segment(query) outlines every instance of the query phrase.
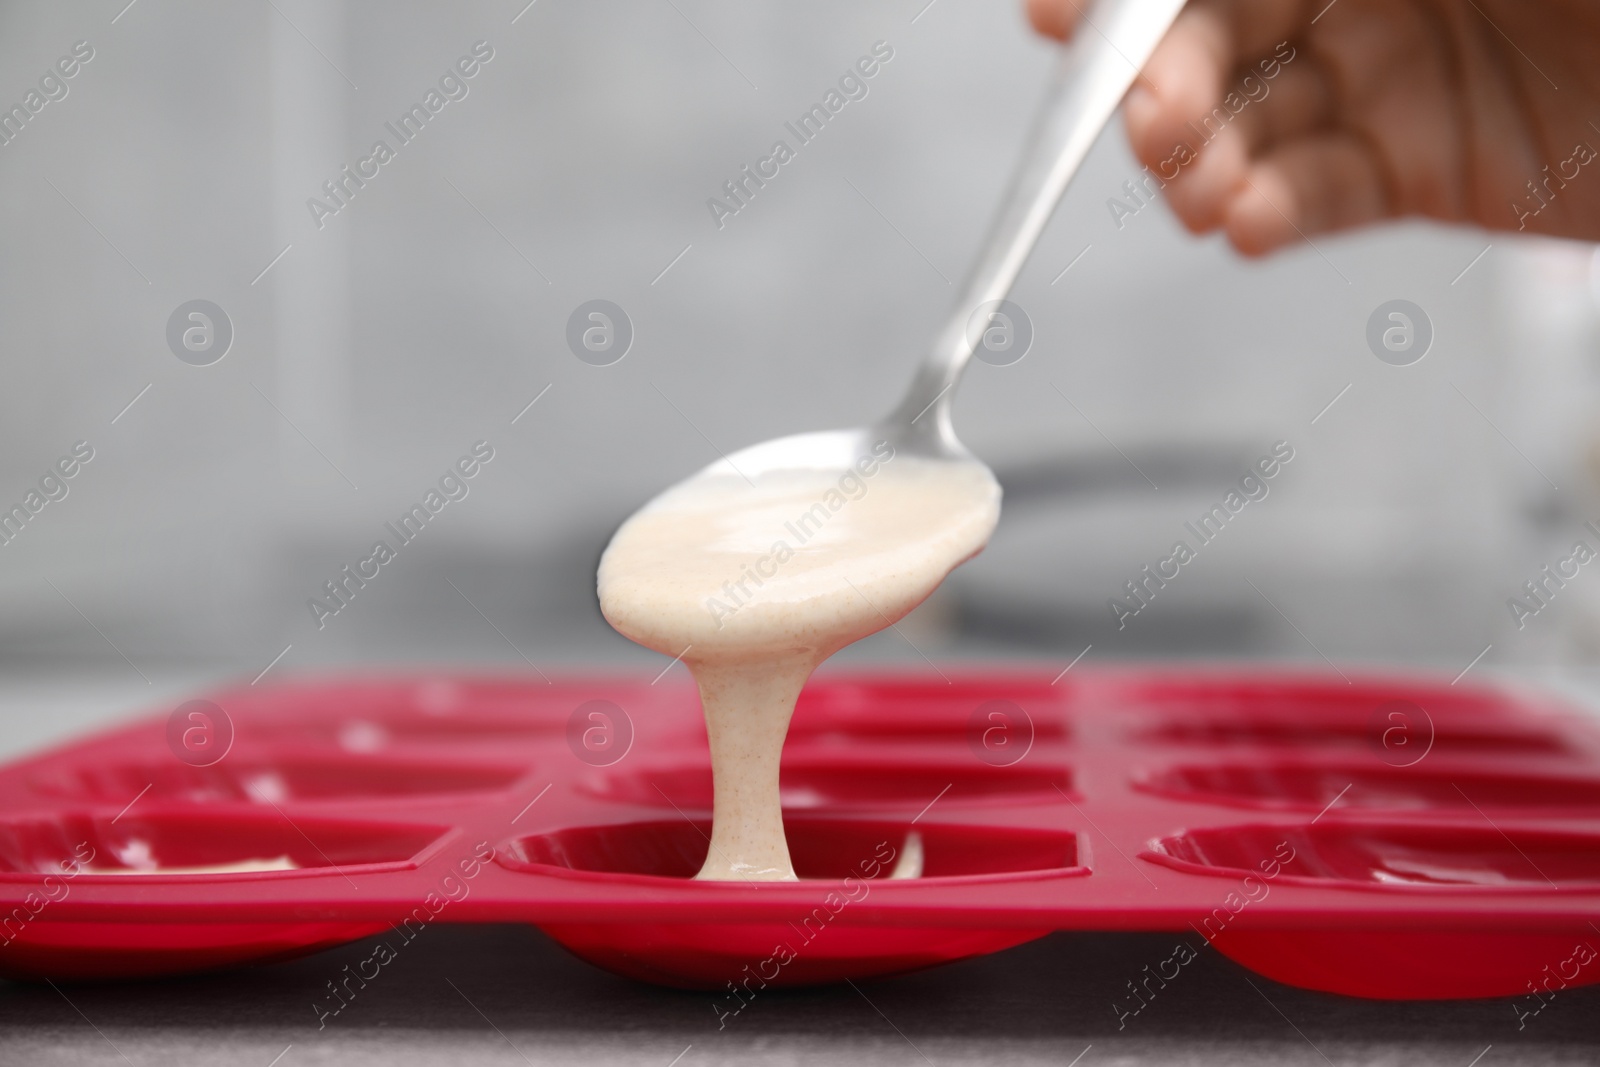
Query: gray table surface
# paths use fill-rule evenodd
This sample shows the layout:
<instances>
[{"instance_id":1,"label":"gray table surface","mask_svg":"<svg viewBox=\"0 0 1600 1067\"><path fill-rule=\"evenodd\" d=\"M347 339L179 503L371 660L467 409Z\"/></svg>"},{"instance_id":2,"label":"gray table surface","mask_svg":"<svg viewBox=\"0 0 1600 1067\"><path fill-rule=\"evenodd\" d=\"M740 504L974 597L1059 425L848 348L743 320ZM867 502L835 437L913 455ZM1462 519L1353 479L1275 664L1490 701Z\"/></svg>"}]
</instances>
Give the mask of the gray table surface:
<instances>
[{"instance_id":1,"label":"gray table surface","mask_svg":"<svg viewBox=\"0 0 1600 1067\"><path fill-rule=\"evenodd\" d=\"M1179 934L1059 934L996 955L907 976L815 990L764 993L720 1031L711 994L664 990L621 979L577 961L531 927L439 925L429 929L324 1029L313 1006L342 967L371 954L365 942L280 964L183 979L60 986L0 982L0 1065L67 1064L215 1064L291 1067L307 1064L572 1063L684 1067L818 1063L1107 1065L1112 1064L1435 1064L1453 1067L1600 1063L1600 987L1563 991L1521 1028L1511 1000L1393 1003L1364 1001L1291 989L1252 975L1209 949L1121 1029L1112 1002L1144 965L1168 957ZM0 684L1 759L204 686L203 678L159 678L132 691L118 682ZM1583 697L1600 691L1591 678L1543 678Z\"/></svg>"},{"instance_id":2,"label":"gray table surface","mask_svg":"<svg viewBox=\"0 0 1600 1067\"><path fill-rule=\"evenodd\" d=\"M1600 988L1563 991L1521 1030L1511 1001L1373 1002L1300 991L1259 979L1207 949L1121 1030L1111 1004L1117 992L1146 963L1166 958L1177 935L1058 934L997 955L898 978L813 990L762 993L719 1031L713 994L664 990L620 979L572 958L532 928L516 926L437 926L425 933L320 1031L314 1005L341 968L370 955L371 947L347 946L288 963L178 980L52 987L15 984L0 985L0 1062L7 1064L231 1064L288 1067L310 1064L625 1064L643 1067L849 1063L924 1064L1042 1064L1096 1067L1112 1064L1401 1064L1493 1067L1503 1064L1594 1064L1600 1061Z\"/></svg>"}]
</instances>

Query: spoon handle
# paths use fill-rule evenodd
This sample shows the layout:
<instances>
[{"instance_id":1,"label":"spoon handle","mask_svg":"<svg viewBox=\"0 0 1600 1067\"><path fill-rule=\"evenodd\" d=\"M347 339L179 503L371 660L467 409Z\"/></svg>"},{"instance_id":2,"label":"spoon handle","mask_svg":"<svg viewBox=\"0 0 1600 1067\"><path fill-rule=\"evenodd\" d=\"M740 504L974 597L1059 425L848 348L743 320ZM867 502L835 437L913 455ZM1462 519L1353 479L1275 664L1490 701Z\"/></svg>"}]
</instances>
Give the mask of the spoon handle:
<instances>
[{"instance_id":1,"label":"spoon handle","mask_svg":"<svg viewBox=\"0 0 1600 1067\"><path fill-rule=\"evenodd\" d=\"M1098 0L1090 9L1062 54L1016 172L995 223L950 318L890 423L915 436L937 435L936 447L959 449L950 424L950 404L954 388L991 316L977 311L1006 297L1069 183L1146 62L1182 7L1185 0Z\"/></svg>"}]
</instances>

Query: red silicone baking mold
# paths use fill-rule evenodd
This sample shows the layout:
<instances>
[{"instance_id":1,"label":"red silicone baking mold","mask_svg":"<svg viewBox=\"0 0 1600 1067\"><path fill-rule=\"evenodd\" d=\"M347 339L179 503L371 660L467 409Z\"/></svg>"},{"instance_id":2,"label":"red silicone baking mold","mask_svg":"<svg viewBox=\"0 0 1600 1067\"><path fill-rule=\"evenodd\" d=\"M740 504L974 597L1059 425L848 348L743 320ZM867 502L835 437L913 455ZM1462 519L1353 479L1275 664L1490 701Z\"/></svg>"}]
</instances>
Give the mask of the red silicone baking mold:
<instances>
[{"instance_id":1,"label":"red silicone baking mold","mask_svg":"<svg viewBox=\"0 0 1600 1067\"><path fill-rule=\"evenodd\" d=\"M578 956L627 976L685 987L796 984L893 973L1000 949L1061 929L1175 931L1279 982L1348 994L1395 999L1512 995L1599 981L1600 909L1600 728L1548 697L1495 686L1457 687L1414 677L1327 677L1271 671L1077 671L1053 684L1049 673L1013 670L940 676L823 674L804 691L782 760L786 828L800 883L693 882L707 847L712 783L698 702L689 684L612 678L332 680L224 690L175 725L163 714L0 769L0 974L74 980L173 973L283 958L382 932L399 944L432 922L534 922ZM888 877L915 833L926 860L920 879ZM294 869L228 871L246 861Z\"/></svg>"}]
</instances>

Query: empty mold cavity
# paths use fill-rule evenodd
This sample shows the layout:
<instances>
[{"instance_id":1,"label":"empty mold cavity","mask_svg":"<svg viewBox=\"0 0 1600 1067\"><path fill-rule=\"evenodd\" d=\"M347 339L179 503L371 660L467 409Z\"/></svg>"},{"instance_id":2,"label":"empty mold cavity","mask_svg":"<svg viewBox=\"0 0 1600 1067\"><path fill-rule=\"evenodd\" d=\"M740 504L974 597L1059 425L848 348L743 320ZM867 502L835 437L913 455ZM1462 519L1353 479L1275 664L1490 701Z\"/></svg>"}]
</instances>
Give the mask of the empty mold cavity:
<instances>
[{"instance_id":1,"label":"empty mold cavity","mask_svg":"<svg viewBox=\"0 0 1600 1067\"><path fill-rule=\"evenodd\" d=\"M1290 679L1245 681L1220 678L1215 680L1155 682L1138 685L1128 695L1132 704L1181 709L1184 715L1217 716L1315 716L1321 714L1344 714L1363 721L1378 706L1393 701L1409 701L1427 709L1436 718L1463 715L1495 719L1520 718L1524 714L1512 700L1491 690L1453 689L1405 684L1326 682L1312 679Z\"/></svg>"},{"instance_id":2,"label":"empty mold cavity","mask_svg":"<svg viewBox=\"0 0 1600 1067\"><path fill-rule=\"evenodd\" d=\"M170 760L99 765L56 769L34 775L29 784L40 794L123 805L138 795L144 801L170 801L190 803L256 803L267 805L300 802L390 799L483 792L504 789L526 773L526 767L453 765L422 763L288 759L264 763L227 759L206 767L194 767Z\"/></svg>"},{"instance_id":3,"label":"empty mold cavity","mask_svg":"<svg viewBox=\"0 0 1600 1067\"><path fill-rule=\"evenodd\" d=\"M1140 736L1160 743L1198 745L1250 744L1294 746L1373 746L1381 742L1381 726L1376 729L1370 720L1371 708L1338 716L1302 714L1285 705L1281 715L1270 716L1254 711L1237 716L1177 717L1159 722ZM1479 721L1466 723L1433 721L1431 750L1424 725L1413 727L1415 748L1438 753L1476 753L1555 754L1570 751L1565 740L1549 732Z\"/></svg>"},{"instance_id":4,"label":"empty mold cavity","mask_svg":"<svg viewBox=\"0 0 1600 1067\"><path fill-rule=\"evenodd\" d=\"M625 686L563 682L441 678L399 682L356 681L327 684L288 684L227 701L243 728L255 733L290 732L299 735L330 723L367 722L400 732L411 731L431 737L457 730L482 734L511 734L559 732L572 708L596 696L622 700ZM429 733L430 724L439 728L439 733Z\"/></svg>"},{"instance_id":5,"label":"empty mold cavity","mask_svg":"<svg viewBox=\"0 0 1600 1067\"><path fill-rule=\"evenodd\" d=\"M554 722L559 728L573 708L586 701L603 698L626 703L638 697L643 687L602 680L550 680L541 677L530 680L511 678L439 678L416 681L406 686L401 709L440 719L480 717Z\"/></svg>"},{"instance_id":6,"label":"empty mold cavity","mask_svg":"<svg viewBox=\"0 0 1600 1067\"><path fill-rule=\"evenodd\" d=\"M510 718L475 714L446 717L436 717L408 712L384 716L327 718L311 721L300 719L267 719L250 724L250 732L255 736L268 739L308 739L334 744L345 751L364 754L382 752L397 744L425 743L431 745L454 742L474 743L527 740L535 741L561 735L565 728L565 720L548 716L541 718Z\"/></svg>"},{"instance_id":7,"label":"empty mold cavity","mask_svg":"<svg viewBox=\"0 0 1600 1067\"><path fill-rule=\"evenodd\" d=\"M797 740L866 738L907 740L961 738L983 730L972 723L975 711L991 701L1003 701L1022 711L1031 723L1036 741L1061 741L1068 734L1061 709L1062 695L1045 685L993 684L965 682L931 684L916 682L873 683L821 682L808 685L798 700L788 736Z\"/></svg>"},{"instance_id":8,"label":"empty mold cavity","mask_svg":"<svg viewBox=\"0 0 1600 1067\"><path fill-rule=\"evenodd\" d=\"M691 879L708 855L709 820L670 820L572 828L518 838L496 853L497 862L514 870ZM1063 830L931 824L924 822L915 827L923 848L922 879L1040 873L1085 873L1076 834ZM907 842L908 823L799 817L785 820L785 831L794 868L801 879L888 878Z\"/></svg>"},{"instance_id":9,"label":"empty mold cavity","mask_svg":"<svg viewBox=\"0 0 1600 1067\"><path fill-rule=\"evenodd\" d=\"M0 874L60 875L161 875L258 876L265 871L344 868L375 864L406 864L443 834L443 828L301 818L292 823L279 814L231 814L224 818L198 812L139 815L136 810L119 816L72 814L0 821Z\"/></svg>"},{"instance_id":10,"label":"empty mold cavity","mask_svg":"<svg viewBox=\"0 0 1600 1067\"><path fill-rule=\"evenodd\" d=\"M1592 888L1600 884L1600 834L1504 826L1454 826L1363 823L1349 820L1300 826L1234 826L1193 830L1155 841L1144 857L1181 870L1232 877L1248 875L1315 884L1342 883L1366 886L1467 886L1527 890L1559 888Z\"/></svg>"},{"instance_id":11,"label":"empty mold cavity","mask_svg":"<svg viewBox=\"0 0 1600 1067\"><path fill-rule=\"evenodd\" d=\"M1393 769L1371 765L1268 763L1254 764L1215 764L1175 766L1145 775L1135 781L1140 789L1178 799L1256 807L1318 810L1332 805L1334 813L1344 809L1378 809L1416 811L1528 810L1546 814L1592 817L1600 808L1600 779L1573 776L1491 772L1423 766Z\"/></svg>"},{"instance_id":12,"label":"empty mold cavity","mask_svg":"<svg viewBox=\"0 0 1600 1067\"><path fill-rule=\"evenodd\" d=\"M1039 799L1058 802L1073 789L1069 767L1027 761L1007 767L992 767L971 758L962 763L798 763L786 760L780 772L780 795L785 810L861 806L892 807L919 810L936 800L942 805L979 801ZM602 798L649 806L709 811L713 800L713 780L709 766L638 771L613 775L586 792Z\"/></svg>"}]
</instances>

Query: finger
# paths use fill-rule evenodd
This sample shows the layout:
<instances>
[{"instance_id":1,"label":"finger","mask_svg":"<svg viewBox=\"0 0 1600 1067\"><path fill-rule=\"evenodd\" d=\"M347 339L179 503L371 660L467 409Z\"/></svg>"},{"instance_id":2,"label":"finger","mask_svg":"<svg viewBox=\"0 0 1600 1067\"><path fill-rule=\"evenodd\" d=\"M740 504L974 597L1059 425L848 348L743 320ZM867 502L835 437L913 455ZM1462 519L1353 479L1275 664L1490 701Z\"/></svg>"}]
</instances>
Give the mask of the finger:
<instances>
[{"instance_id":1,"label":"finger","mask_svg":"<svg viewBox=\"0 0 1600 1067\"><path fill-rule=\"evenodd\" d=\"M1233 120L1251 157L1257 157L1274 145L1312 132L1331 124L1337 105L1333 84L1319 64L1304 52L1293 64L1281 66L1277 76L1269 79L1253 67L1241 73L1233 91L1249 102Z\"/></svg>"},{"instance_id":2,"label":"finger","mask_svg":"<svg viewBox=\"0 0 1600 1067\"><path fill-rule=\"evenodd\" d=\"M1222 98L1222 103L1197 121L1186 124L1184 138L1153 168L1168 183L1164 194L1177 216L1192 232L1205 232L1223 224L1228 206L1237 194L1253 161L1278 143L1322 129L1333 113L1333 95L1328 81L1309 59L1302 59L1300 68L1280 66L1271 79L1258 72L1246 74ZM1179 143L1191 150L1180 151Z\"/></svg>"},{"instance_id":3,"label":"finger","mask_svg":"<svg viewBox=\"0 0 1600 1067\"><path fill-rule=\"evenodd\" d=\"M1318 0L1191 0L1185 13L1193 12L1195 18L1203 20L1211 27L1221 48L1219 57L1249 62L1272 53L1280 44L1291 41L1305 33L1317 16Z\"/></svg>"},{"instance_id":4,"label":"finger","mask_svg":"<svg viewBox=\"0 0 1600 1067\"><path fill-rule=\"evenodd\" d=\"M1447 32L1439 16L1427 4L1399 4L1391 0L1347 0L1330 8L1306 43L1333 81L1338 99L1346 108L1359 108L1396 91L1395 79L1415 81L1417 76L1450 78L1453 72L1438 69L1444 57L1435 46Z\"/></svg>"},{"instance_id":5,"label":"finger","mask_svg":"<svg viewBox=\"0 0 1600 1067\"><path fill-rule=\"evenodd\" d=\"M1221 100L1223 69L1213 44L1214 25L1185 11L1146 66L1145 75L1130 93L1124 107L1130 145L1139 161L1172 182L1165 191L1175 211L1190 229L1202 230L1216 223L1215 189L1211 180L1217 172L1214 165L1204 159L1210 134L1202 121ZM1195 182L1203 173L1208 181Z\"/></svg>"},{"instance_id":6,"label":"finger","mask_svg":"<svg viewBox=\"0 0 1600 1067\"><path fill-rule=\"evenodd\" d=\"M1306 49L1316 55L1308 65L1327 74L1341 125L1360 132L1369 142L1381 148L1396 211L1456 219L1464 214L1466 183L1460 180L1465 145L1464 104L1456 94L1472 91L1461 84L1460 69L1435 21L1423 5L1398 5L1389 0L1348 0L1322 21Z\"/></svg>"},{"instance_id":7,"label":"finger","mask_svg":"<svg viewBox=\"0 0 1600 1067\"><path fill-rule=\"evenodd\" d=\"M1026 0L1027 14L1035 29L1042 34L1062 40L1069 39L1082 17L1082 4L1089 0Z\"/></svg>"},{"instance_id":8,"label":"finger","mask_svg":"<svg viewBox=\"0 0 1600 1067\"><path fill-rule=\"evenodd\" d=\"M1291 62L1298 52L1290 42L1309 25L1307 0L1193 0L1179 15L1173 26L1145 66L1140 85L1173 114L1171 123L1178 126L1217 105L1224 91L1224 84L1242 67L1262 62L1262 72L1275 77L1279 63Z\"/></svg>"},{"instance_id":9,"label":"finger","mask_svg":"<svg viewBox=\"0 0 1600 1067\"><path fill-rule=\"evenodd\" d=\"M1249 145L1237 125L1210 119L1194 128L1186 141L1177 142L1169 155L1152 168L1166 181L1163 192L1169 206L1190 232L1203 233L1223 225L1225 208L1243 181L1251 163Z\"/></svg>"},{"instance_id":10,"label":"finger","mask_svg":"<svg viewBox=\"0 0 1600 1067\"><path fill-rule=\"evenodd\" d=\"M1271 132L1287 103L1294 112L1306 112L1310 123L1322 110L1313 81L1298 77L1285 102L1272 106L1274 122L1262 123L1255 117L1235 131L1235 118L1271 99L1273 81L1284 76L1298 54L1287 40L1310 18L1304 0L1194 0L1178 17L1129 95L1125 110L1128 138L1139 161L1168 177L1174 171L1173 160L1196 160L1179 163L1182 169L1168 194L1179 219L1195 231L1220 225L1227 201L1245 172L1251 153Z\"/></svg>"},{"instance_id":11,"label":"finger","mask_svg":"<svg viewBox=\"0 0 1600 1067\"><path fill-rule=\"evenodd\" d=\"M1274 51L1275 42L1286 42L1302 10L1301 0L1195 0L1180 15L1144 68L1144 75L1127 99L1128 138L1144 164L1167 156L1178 142L1188 142L1191 150L1199 150L1192 127L1217 110L1241 67L1258 62L1258 51ZM1285 45L1280 55L1267 59L1260 74L1282 75L1284 57L1292 61L1297 52Z\"/></svg>"},{"instance_id":12,"label":"finger","mask_svg":"<svg viewBox=\"0 0 1600 1067\"><path fill-rule=\"evenodd\" d=\"M1390 217L1393 213L1382 168L1367 140L1347 132L1333 131L1302 138L1274 149L1250 168L1244 184L1231 199L1224 216L1228 239L1245 255L1258 255L1325 233L1340 230Z\"/></svg>"}]
</instances>

